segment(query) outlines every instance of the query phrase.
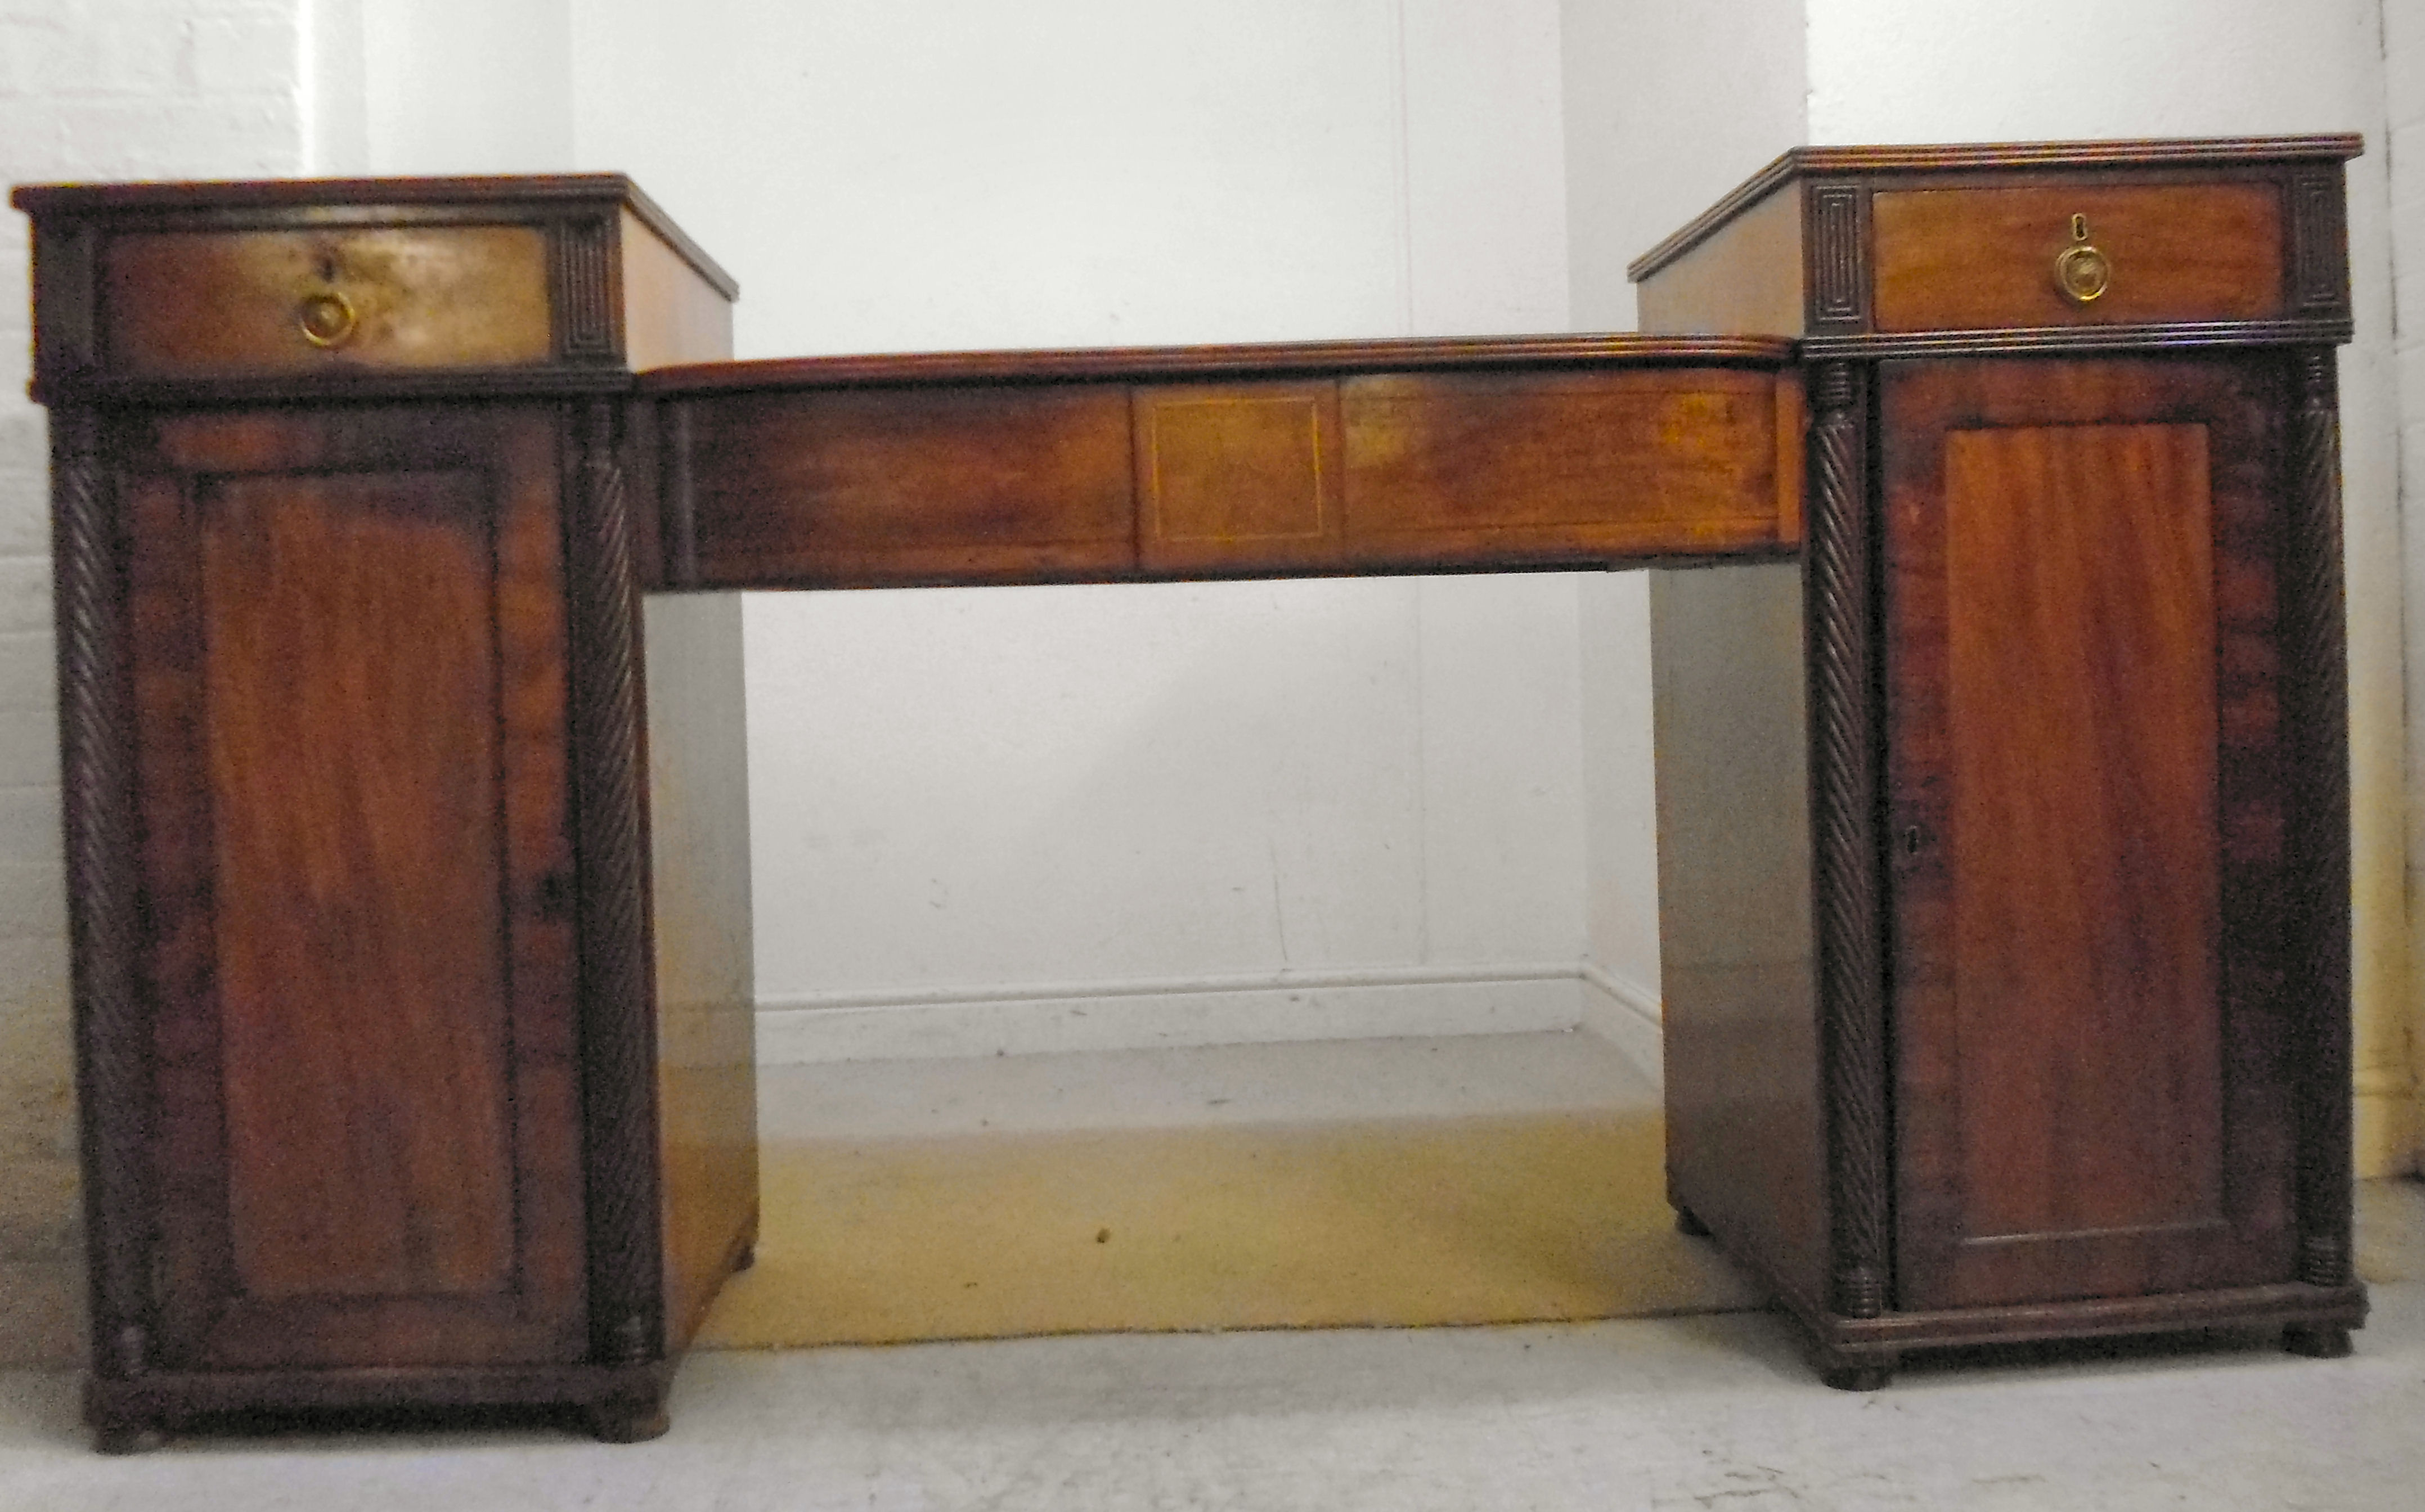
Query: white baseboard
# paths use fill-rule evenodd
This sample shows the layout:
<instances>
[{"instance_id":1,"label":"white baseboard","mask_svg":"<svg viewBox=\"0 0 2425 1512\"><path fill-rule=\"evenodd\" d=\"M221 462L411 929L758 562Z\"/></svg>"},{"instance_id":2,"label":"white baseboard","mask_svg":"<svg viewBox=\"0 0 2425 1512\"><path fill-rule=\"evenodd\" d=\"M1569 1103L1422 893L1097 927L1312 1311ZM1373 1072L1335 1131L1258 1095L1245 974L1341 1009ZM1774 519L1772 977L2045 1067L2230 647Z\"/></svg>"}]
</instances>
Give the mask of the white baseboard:
<instances>
[{"instance_id":1,"label":"white baseboard","mask_svg":"<svg viewBox=\"0 0 2425 1512\"><path fill-rule=\"evenodd\" d=\"M1592 963L1584 963L1579 970L1583 989L1582 1026L1608 1042L1635 1065L1655 1085L1663 1087L1662 1015L1659 995Z\"/></svg>"},{"instance_id":2,"label":"white baseboard","mask_svg":"<svg viewBox=\"0 0 2425 1512\"><path fill-rule=\"evenodd\" d=\"M1380 968L1229 977L1035 984L1018 987L818 994L762 1000L757 1021L757 1057L762 1065L1156 1048L1301 1041L1557 1031L1582 1027L1587 997L1573 962L1451 967Z\"/></svg>"}]
</instances>

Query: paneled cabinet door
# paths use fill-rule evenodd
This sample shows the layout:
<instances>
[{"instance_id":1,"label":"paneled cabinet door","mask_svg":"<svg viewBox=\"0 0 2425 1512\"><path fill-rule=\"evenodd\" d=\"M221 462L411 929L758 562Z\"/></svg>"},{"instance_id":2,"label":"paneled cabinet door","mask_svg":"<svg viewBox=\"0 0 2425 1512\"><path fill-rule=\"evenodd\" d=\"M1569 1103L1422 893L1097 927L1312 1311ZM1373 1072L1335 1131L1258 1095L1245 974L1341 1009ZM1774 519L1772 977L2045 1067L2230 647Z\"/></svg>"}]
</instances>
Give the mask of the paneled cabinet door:
<instances>
[{"instance_id":1,"label":"paneled cabinet door","mask_svg":"<svg viewBox=\"0 0 2425 1512\"><path fill-rule=\"evenodd\" d=\"M1891 973L1897 1065L1897 1296L1906 1310L2134 1295L2290 1281L2295 1264L2293 1051L2285 985L2286 766L2280 621L2287 359L2261 353L2224 358L1919 361L1885 364L1881 391Z\"/></svg>"},{"instance_id":2,"label":"paneled cabinet door","mask_svg":"<svg viewBox=\"0 0 2425 1512\"><path fill-rule=\"evenodd\" d=\"M147 999L153 1007L155 1242L162 1363L169 1369L453 1365L578 1360L585 1346L571 847L569 831L558 420L549 407L423 406L128 417L113 427L118 496L128 530Z\"/></svg>"}]
</instances>

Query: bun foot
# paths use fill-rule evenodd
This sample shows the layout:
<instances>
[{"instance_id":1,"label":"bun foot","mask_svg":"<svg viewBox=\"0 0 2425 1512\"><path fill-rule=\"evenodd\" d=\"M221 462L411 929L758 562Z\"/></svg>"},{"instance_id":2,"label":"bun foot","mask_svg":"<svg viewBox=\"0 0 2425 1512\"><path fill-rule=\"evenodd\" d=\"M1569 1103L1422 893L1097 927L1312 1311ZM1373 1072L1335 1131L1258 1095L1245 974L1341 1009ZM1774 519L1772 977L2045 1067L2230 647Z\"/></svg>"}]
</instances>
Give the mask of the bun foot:
<instances>
[{"instance_id":1,"label":"bun foot","mask_svg":"<svg viewBox=\"0 0 2425 1512\"><path fill-rule=\"evenodd\" d=\"M2283 1344L2286 1350L2293 1354L2315 1359L2339 1359L2349 1357L2353 1352L2351 1330L2347 1326L2290 1325L2285 1330Z\"/></svg>"},{"instance_id":2,"label":"bun foot","mask_svg":"<svg viewBox=\"0 0 2425 1512\"><path fill-rule=\"evenodd\" d=\"M1696 1238L1707 1238L1711 1236L1711 1231L1687 1207L1679 1203L1675 1205L1675 1227L1677 1232L1687 1236Z\"/></svg>"},{"instance_id":3,"label":"bun foot","mask_svg":"<svg viewBox=\"0 0 2425 1512\"><path fill-rule=\"evenodd\" d=\"M1821 1374L1823 1383L1829 1388L1839 1391L1863 1393L1879 1391L1887 1386L1893 1374L1892 1367L1874 1363L1822 1366Z\"/></svg>"},{"instance_id":4,"label":"bun foot","mask_svg":"<svg viewBox=\"0 0 2425 1512\"><path fill-rule=\"evenodd\" d=\"M612 1402L586 1405L582 1410L585 1427L598 1440L608 1443L635 1443L659 1438L667 1432L671 1423L663 1402Z\"/></svg>"},{"instance_id":5,"label":"bun foot","mask_svg":"<svg viewBox=\"0 0 2425 1512\"><path fill-rule=\"evenodd\" d=\"M126 1456L140 1452L149 1447L153 1437L151 1430L141 1424L105 1424L97 1426L94 1431L94 1448L97 1453L106 1456Z\"/></svg>"}]
</instances>

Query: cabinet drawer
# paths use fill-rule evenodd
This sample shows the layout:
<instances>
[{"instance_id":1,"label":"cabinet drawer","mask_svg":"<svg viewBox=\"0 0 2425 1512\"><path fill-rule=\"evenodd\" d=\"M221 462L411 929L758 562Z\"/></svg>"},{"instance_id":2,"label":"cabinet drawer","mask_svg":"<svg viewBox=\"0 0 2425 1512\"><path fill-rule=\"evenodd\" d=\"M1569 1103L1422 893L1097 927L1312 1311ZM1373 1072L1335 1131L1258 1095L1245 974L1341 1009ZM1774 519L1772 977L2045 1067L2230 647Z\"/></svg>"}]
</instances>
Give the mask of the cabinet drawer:
<instances>
[{"instance_id":1,"label":"cabinet drawer","mask_svg":"<svg viewBox=\"0 0 2425 1512\"><path fill-rule=\"evenodd\" d=\"M128 377L177 377L232 374L288 374L337 368L398 369L518 366L548 362L553 353L547 236L535 225L451 225L350 229L129 232L109 238L101 261L103 344L111 373Z\"/></svg>"},{"instance_id":2,"label":"cabinet drawer","mask_svg":"<svg viewBox=\"0 0 2425 1512\"><path fill-rule=\"evenodd\" d=\"M1881 190L1872 199L1875 328L1882 332L2265 319L2285 313L2283 203L2280 189L2270 182L2166 184L2038 185ZM2077 226L2103 263L2101 289L2093 258L2073 258L2082 297L2064 292L2058 264L2080 242Z\"/></svg>"}]
</instances>

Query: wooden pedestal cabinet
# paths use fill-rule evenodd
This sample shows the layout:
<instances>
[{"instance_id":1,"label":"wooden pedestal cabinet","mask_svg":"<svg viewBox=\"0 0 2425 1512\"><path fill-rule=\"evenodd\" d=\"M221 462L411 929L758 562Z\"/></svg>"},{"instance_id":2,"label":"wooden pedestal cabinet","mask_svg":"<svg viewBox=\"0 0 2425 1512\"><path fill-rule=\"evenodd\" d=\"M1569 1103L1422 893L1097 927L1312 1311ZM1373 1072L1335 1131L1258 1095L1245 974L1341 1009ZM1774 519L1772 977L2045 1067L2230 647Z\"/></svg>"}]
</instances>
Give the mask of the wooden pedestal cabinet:
<instances>
[{"instance_id":1,"label":"wooden pedestal cabinet","mask_svg":"<svg viewBox=\"0 0 2425 1512\"><path fill-rule=\"evenodd\" d=\"M727 1270L747 1259L756 1217L736 603L697 598L642 618L650 477L625 464L645 418L626 401L635 365L728 356L730 283L619 178L362 185L199 185L20 191L38 231L38 396L52 407L65 792L94 1313L88 1413L108 1448L215 1410L445 1403L565 1403L611 1439L658 1430L668 1368ZM651 672L682 716L644 731Z\"/></svg>"},{"instance_id":2,"label":"wooden pedestal cabinet","mask_svg":"<svg viewBox=\"0 0 2425 1512\"><path fill-rule=\"evenodd\" d=\"M88 1412L108 1448L213 1411L495 1403L571 1406L610 1439L659 1431L670 1369L725 1276L749 1258L757 1219L745 739L735 589L1698 562L1652 584L1670 1178L1683 1225L1710 1231L1793 1308L1834 1382L1869 1387L1918 1346L2232 1324L2280 1326L2306 1352L2341 1352L2366 1307L2350 1267L2347 754L2333 350L2351 331L2340 169L2354 138L1795 151L1635 266L1646 329L1703 339L1567 338L729 363L731 283L620 177L21 189L36 231L36 396L51 408L63 774L93 1322Z\"/></svg>"},{"instance_id":3,"label":"wooden pedestal cabinet","mask_svg":"<svg viewBox=\"0 0 2425 1512\"><path fill-rule=\"evenodd\" d=\"M1813 402L1807 549L1799 565L1658 574L1652 585L1672 1193L1687 1230L1706 1230L1763 1276L1806 1325L1835 1384L1873 1387L1911 1347L2225 1325L2282 1325L2301 1351L2341 1353L2366 1305L2350 1263L2347 756L2333 347L2349 334L2340 166L2358 144L2342 138L2248 143L1798 151L1635 266L1646 330L1774 330L1799 337Z\"/></svg>"}]
</instances>

